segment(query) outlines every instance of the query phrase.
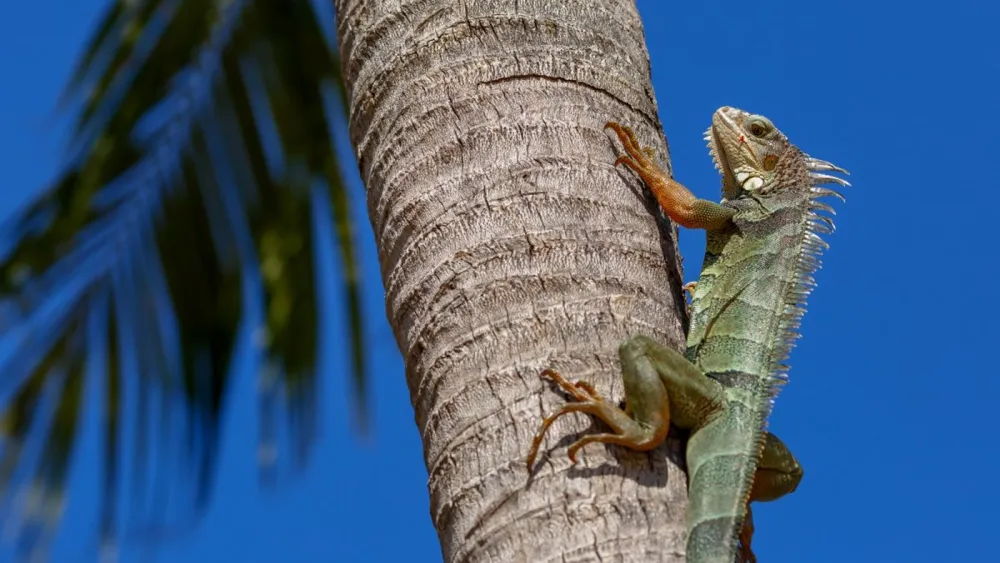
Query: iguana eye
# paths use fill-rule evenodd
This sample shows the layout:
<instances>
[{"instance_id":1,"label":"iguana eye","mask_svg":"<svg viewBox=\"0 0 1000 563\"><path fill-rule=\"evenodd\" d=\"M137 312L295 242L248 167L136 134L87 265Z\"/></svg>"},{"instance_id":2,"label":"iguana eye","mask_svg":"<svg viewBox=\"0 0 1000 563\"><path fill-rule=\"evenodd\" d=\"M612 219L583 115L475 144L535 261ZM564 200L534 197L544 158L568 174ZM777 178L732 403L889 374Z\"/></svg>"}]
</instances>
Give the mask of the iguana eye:
<instances>
[{"instance_id":1,"label":"iguana eye","mask_svg":"<svg viewBox=\"0 0 1000 563\"><path fill-rule=\"evenodd\" d=\"M749 125L749 130L752 135L756 137L762 137L767 133L767 129L763 123L759 122L754 122Z\"/></svg>"}]
</instances>

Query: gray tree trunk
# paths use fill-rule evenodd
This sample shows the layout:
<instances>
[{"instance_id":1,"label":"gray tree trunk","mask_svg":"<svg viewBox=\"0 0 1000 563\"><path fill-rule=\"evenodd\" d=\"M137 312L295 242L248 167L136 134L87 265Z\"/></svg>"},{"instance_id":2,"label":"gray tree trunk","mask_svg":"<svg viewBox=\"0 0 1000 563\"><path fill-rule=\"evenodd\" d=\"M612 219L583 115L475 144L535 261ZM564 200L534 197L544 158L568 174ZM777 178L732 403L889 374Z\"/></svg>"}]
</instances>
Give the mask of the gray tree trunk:
<instances>
[{"instance_id":1,"label":"gray tree trunk","mask_svg":"<svg viewBox=\"0 0 1000 563\"><path fill-rule=\"evenodd\" d=\"M543 415L566 401L537 375L546 366L592 382L607 396L622 398L617 345L632 333L646 334L681 349L683 296L673 232L657 219L656 209L634 175L612 166L619 148L602 129L608 119L628 123L664 162L668 157L651 85L643 29L633 0L335 0L341 53L351 105L350 125L380 256L388 316L405 361L407 381L424 446L433 523L438 531L445 561L683 561L685 476L675 463L680 447L675 439L648 455L595 444L584 449L575 468L566 457L566 445L596 424L584 415L566 416L550 429L532 479L524 466L530 441Z\"/></svg>"}]
</instances>

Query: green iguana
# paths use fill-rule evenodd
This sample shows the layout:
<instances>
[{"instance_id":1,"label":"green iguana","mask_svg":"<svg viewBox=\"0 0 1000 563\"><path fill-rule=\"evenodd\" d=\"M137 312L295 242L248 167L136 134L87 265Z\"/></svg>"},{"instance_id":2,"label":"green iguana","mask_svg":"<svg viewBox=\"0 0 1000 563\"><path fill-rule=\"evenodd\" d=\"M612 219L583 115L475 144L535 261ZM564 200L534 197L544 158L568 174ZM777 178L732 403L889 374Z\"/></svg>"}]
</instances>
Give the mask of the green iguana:
<instances>
[{"instance_id":1,"label":"green iguana","mask_svg":"<svg viewBox=\"0 0 1000 563\"><path fill-rule=\"evenodd\" d=\"M701 275L692 293L687 349L683 355L644 336L633 336L619 347L626 401L624 410L598 395L588 382L571 383L550 369L540 375L554 381L575 400L544 419L527 456L530 471L543 435L556 418L576 411L597 416L613 429L613 433L585 435L568 448L571 461L585 444L597 442L616 444L645 452L665 440L670 424L692 431L686 450L689 484L687 559L688 563L729 563L756 560L750 548L753 526L748 502L773 500L795 490L804 472L785 444L766 431L767 417L788 369L784 364L795 339L807 297L815 283L811 275L819 266L818 254L826 246L817 233L833 232L833 220L817 211L834 212L818 199L841 194L818 186L830 183L849 185L845 180L822 172L845 170L802 153L767 118L725 106L716 111L706 137L722 180L722 203L697 198L685 187L672 179L653 162L650 151L639 146L631 130L611 121L606 126L614 131L627 152L614 162L634 170L651 190L664 210L679 225L707 230L707 246Z\"/></svg>"}]
</instances>

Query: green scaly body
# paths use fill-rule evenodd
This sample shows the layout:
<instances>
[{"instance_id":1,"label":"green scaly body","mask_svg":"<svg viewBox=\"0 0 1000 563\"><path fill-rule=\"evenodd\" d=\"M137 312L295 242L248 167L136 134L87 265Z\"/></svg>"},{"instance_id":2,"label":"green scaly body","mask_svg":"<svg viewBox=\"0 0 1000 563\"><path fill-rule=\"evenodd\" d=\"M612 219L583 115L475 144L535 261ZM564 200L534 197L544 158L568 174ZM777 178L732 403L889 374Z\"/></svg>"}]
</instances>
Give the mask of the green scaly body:
<instances>
[{"instance_id":1,"label":"green scaly body","mask_svg":"<svg viewBox=\"0 0 1000 563\"><path fill-rule=\"evenodd\" d=\"M847 185L842 179L821 172L844 170L804 154L765 118L727 107L718 109L706 137L723 179L723 202L717 203L695 198L686 188L667 176L638 144L631 130L609 122L627 152L614 163L626 165L641 177L670 217L683 226L707 229L707 245L704 263L690 306L691 319L685 355L643 336L633 336L619 347L627 407L625 411L601 397L585 382L570 383L549 369L541 374L555 381L575 399L544 419L527 458L530 468L543 435L556 418L571 411L596 415L612 427L614 433L585 435L568 449L571 460L584 445L594 442L614 443L643 451L662 443L671 424L692 430L687 449L689 492L687 559L690 563L729 563L756 560L749 546L753 527L748 502L773 500L795 490L802 476L802 468L781 441L766 431L767 417L788 369L783 364L795 338L823 243L817 233L832 232L832 220L816 211L833 211L817 199L838 193L816 186L832 182Z\"/></svg>"},{"instance_id":2,"label":"green scaly body","mask_svg":"<svg viewBox=\"0 0 1000 563\"><path fill-rule=\"evenodd\" d=\"M812 280L810 275L818 265L816 257L822 243L816 234L809 178L801 178L803 190L790 190L768 199L766 209L753 199L737 199L726 204L737 211L731 219L735 228L708 231L704 265L692 298L686 357L707 376L722 384L725 406L720 414L693 433L687 447L690 504L689 509L688 561L733 561L732 542L742 523L758 460L764 445L766 421L785 372L784 365Z\"/></svg>"}]
</instances>

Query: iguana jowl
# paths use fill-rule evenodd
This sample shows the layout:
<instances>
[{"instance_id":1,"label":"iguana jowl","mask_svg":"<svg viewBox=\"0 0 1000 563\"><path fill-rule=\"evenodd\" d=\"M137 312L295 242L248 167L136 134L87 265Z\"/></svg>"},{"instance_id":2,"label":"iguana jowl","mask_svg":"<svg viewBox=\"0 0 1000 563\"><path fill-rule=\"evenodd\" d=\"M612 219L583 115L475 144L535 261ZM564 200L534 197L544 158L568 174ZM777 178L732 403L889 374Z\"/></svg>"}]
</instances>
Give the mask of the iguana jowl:
<instances>
[{"instance_id":1,"label":"iguana jowl","mask_svg":"<svg viewBox=\"0 0 1000 563\"><path fill-rule=\"evenodd\" d=\"M819 186L830 183L849 184L825 171L847 172L803 153L764 117L726 106L716 111L705 137L723 180L721 204L698 198L660 169L636 140L630 128L608 122L627 152L615 161L635 171L652 191L662 208L679 225L707 230L707 246L703 267L692 297L685 355L643 336L633 336L619 347L626 401L625 410L599 396L588 382L570 383L554 371L544 370L542 376L552 379L575 400L544 419L528 453L529 470L545 432L555 419L569 412L592 413L611 426L614 432L584 436L568 448L571 461L582 446L595 442L612 443L638 450L650 450L665 440L670 424L692 430L687 446L689 490L687 557L688 563L732 563L736 559L756 561L749 546L753 528L748 502L772 500L795 490L804 472L782 441L766 431L767 418L788 368L783 364L793 344L808 295L815 283L811 275L819 266L818 254L826 246L817 233L833 232L833 220L817 211L833 212L820 198L841 194Z\"/></svg>"}]
</instances>

